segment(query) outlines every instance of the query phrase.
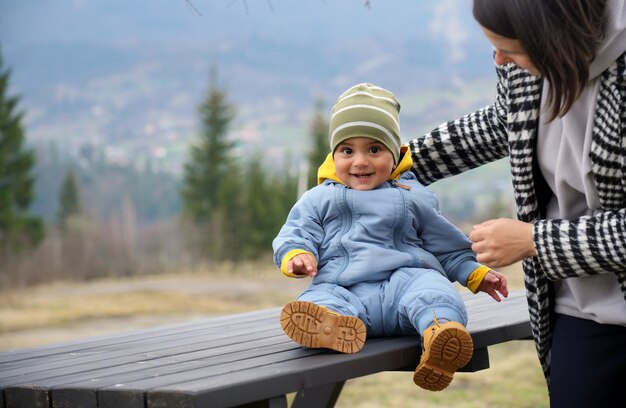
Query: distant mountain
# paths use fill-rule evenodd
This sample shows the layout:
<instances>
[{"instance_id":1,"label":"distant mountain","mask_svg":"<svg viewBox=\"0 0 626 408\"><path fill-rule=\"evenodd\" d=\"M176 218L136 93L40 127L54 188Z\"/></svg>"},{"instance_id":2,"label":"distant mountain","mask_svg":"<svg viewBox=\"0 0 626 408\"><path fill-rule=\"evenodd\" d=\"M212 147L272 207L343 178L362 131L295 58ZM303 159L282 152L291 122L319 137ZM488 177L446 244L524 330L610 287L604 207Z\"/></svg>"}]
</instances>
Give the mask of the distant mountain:
<instances>
[{"instance_id":1,"label":"distant mountain","mask_svg":"<svg viewBox=\"0 0 626 408\"><path fill-rule=\"evenodd\" d=\"M134 0L77 0L60 2L53 0L0 0L0 35L5 62L13 69L12 84L14 91L22 96L31 141L57 140L72 148L84 142L114 144L117 150L132 152L134 158L138 147L148 152L165 144L187 142L194 131L197 105L206 90L209 66L215 65L233 103L239 107L238 126L250 135L264 128L293 127L306 129L308 117L316 99L321 97L330 104L345 87L360 81L376 82L393 90L400 96L435 89L449 89L460 82L493 75L488 49L470 15L467 2L462 0L431 2L373 0L369 9L363 1L295 0Z\"/></svg>"},{"instance_id":2,"label":"distant mountain","mask_svg":"<svg viewBox=\"0 0 626 408\"><path fill-rule=\"evenodd\" d=\"M307 132L315 101L323 99L329 107L342 90L357 82L373 82L393 90L403 103L402 124L405 140L491 101L495 78L490 49L471 16L470 2L463 0L440 0L435 2L371 0L369 9L362 0L19 0L0 0L0 45L5 64L12 68L11 91L21 96L29 142L38 147L53 143L61 154L76 158L85 145L105 151L105 160L123 165L144 166L149 162L152 169L179 174L197 126L197 107L207 89L210 66L216 66L218 75L238 113L233 132L244 158L249 150L262 150L270 163L280 163L285 154L301 158L308 143Z\"/></svg>"}]
</instances>

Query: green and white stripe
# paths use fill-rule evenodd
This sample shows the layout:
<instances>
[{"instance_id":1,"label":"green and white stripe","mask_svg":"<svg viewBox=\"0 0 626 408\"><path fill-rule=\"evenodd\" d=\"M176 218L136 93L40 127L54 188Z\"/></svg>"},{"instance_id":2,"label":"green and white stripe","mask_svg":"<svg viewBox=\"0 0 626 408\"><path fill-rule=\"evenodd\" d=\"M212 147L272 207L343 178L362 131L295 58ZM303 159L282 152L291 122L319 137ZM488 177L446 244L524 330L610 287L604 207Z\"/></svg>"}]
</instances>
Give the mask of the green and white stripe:
<instances>
[{"instance_id":1,"label":"green and white stripe","mask_svg":"<svg viewBox=\"0 0 626 408\"><path fill-rule=\"evenodd\" d=\"M383 143L392 153L397 163L399 159L401 142L399 119L400 104L393 94L383 88L367 83L363 83L353 86L340 96L334 106L331 113L329 135L330 148L332 152L342 142L353 137L368 137Z\"/></svg>"}]
</instances>

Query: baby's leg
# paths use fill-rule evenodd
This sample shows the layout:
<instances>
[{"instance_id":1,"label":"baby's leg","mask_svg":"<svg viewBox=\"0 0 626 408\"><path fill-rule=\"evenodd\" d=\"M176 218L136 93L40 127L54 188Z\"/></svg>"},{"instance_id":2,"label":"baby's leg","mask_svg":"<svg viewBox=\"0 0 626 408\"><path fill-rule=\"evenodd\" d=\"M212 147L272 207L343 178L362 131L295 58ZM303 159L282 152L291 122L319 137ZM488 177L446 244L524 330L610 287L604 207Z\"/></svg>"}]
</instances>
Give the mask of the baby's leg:
<instances>
[{"instance_id":1,"label":"baby's leg","mask_svg":"<svg viewBox=\"0 0 626 408\"><path fill-rule=\"evenodd\" d=\"M311 302L328 309L339 314L365 318L366 310L360 299L350 291L344 287L329 283L310 284L306 290L299 295L296 300Z\"/></svg>"},{"instance_id":2,"label":"baby's leg","mask_svg":"<svg viewBox=\"0 0 626 408\"><path fill-rule=\"evenodd\" d=\"M401 272L414 276L397 291L400 296L398 315L401 320L410 321L422 336L423 349L421 358L414 374L414 382L422 388L434 391L442 390L449 385L456 371L467 364L473 353L473 342L465 327L467 316L464 304L460 295L452 284L437 271L425 270L410 270Z\"/></svg>"},{"instance_id":3,"label":"baby's leg","mask_svg":"<svg viewBox=\"0 0 626 408\"><path fill-rule=\"evenodd\" d=\"M397 305L401 327L412 326L419 334L423 334L426 329L434 324L436 318L441 323L452 321L467 325L467 315L465 305L458 291L450 281L436 270L424 269L402 269L395 272L390 279L386 293L387 303L394 298ZM388 296L392 290L394 296Z\"/></svg>"},{"instance_id":4,"label":"baby's leg","mask_svg":"<svg viewBox=\"0 0 626 408\"><path fill-rule=\"evenodd\" d=\"M280 320L282 329L291 339L304 346L314 348L327 348L346 353L358 352L364 345L366 337L366 329L362 320L357 317L357 308L348 301L342 292L347 290L333 285L324 284L310 286L297 300L286 305L282 310Z\"/></svg>"}]
</instances>

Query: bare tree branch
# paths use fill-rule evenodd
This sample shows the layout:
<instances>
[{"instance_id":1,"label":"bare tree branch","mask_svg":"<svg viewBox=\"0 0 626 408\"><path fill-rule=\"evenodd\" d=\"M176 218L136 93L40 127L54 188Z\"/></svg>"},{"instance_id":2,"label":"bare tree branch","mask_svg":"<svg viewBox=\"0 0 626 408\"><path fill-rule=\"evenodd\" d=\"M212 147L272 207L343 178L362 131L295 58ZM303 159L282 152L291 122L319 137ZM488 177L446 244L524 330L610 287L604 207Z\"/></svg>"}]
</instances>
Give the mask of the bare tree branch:
<instances>
[{"instance_id":1,"label":"bare tree branch","mask_svg":"<svg viewBox=\"0 0 626 408\"><path fill-rule=\"evenodd\" d=\"M191 1L192 0L185 0L186 3L188 7L192 12L193 13L199 16L203 16L202 15L200 12Z\"/></svg>"},{"instance_id":2,"label":"bare tree branch","mask_svg":"<svg viewBox=\"0 0 626 408\"><path fill-rule=\"evenodd\" d=\"M248 1L246 0L242 0L246 13L246 15L249 11ZM269 8L272 12L275 10L273 5L272 0L266 0L267 3ZM229 4L228 3L228 7L230 7L239 0L231 0Z\"/></svg>"},{"instance_id":3,"label":"bare tree branch","mask_svg":"<svg viewBox=\"0 0 626 408\"><path fill-rule=\"evenodd\" d=\"M244 6L246 14L248 14L249 10L247 0L242 0L242 2ZM231 0L227 5L229 8L239 0Z\"/></svg>"},{"instance_id":4,"label":"bare tree branch","mask_svg":"<svg viewBox=\"0 0 626 408\"><path fill-rule=\"evenodd\" d=\"M184 0L190 10L195 14L199 16L202 16L201 12L197 8L192 2L191 0ZM245 9L247 15L249 11L248 0L241 0L242 3ZM267 3L270 10L274 13L275 9L273 5L272 0L266 0ZM363 4L367 9L371 9L371 0L364 0ZM231 0L227 3L227 7L232 7L238 0ZM327 1L323 0L321 1L325 3Z\"/></svg>"}]
</instances>

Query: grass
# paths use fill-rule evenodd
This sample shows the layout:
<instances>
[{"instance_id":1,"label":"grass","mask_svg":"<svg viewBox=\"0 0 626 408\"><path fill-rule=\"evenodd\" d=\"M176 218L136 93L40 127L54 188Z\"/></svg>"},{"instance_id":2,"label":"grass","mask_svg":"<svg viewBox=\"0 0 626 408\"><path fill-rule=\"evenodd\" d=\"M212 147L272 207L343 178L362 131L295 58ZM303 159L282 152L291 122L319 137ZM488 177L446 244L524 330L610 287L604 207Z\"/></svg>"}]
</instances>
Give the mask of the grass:
<instances>
[{"instance_id":1,"label":"grass","mask_svg":"<svg viewBox=\"0 0 626 408\"><path fill-rule=\"evenodd\" d=\"M451 385L442 392L429 392L416 387L412 381L412 372L387 372L348 381L337 404L337 408L357 407L362 408L389 407L451 407L474 408L497 407L534 408L548 406L546 388L532 342L528 341L520 341L493 346L489 349L491 365L490 369L474 373L457 373Z\"/></svg>"},{"instance_id":2,"label":"grass","mask_svg":"<svg viewBox=\"0 0 626 408\"><path fill-rule=\"evenodd\" d=\"M97 296L83 295L68 296L63 298L12 297L3 303L3 307L0 313L0 332L7 332L69 324L90 319L101 318L121 318L140 315L190 313L226 313L246 310L236 300L225 297L206 297L194 298L188 294L172 292L172 293L153 291L138 291L138 292L103 294Z\"/></svg>"},{"instance_id":3,"label":"grass","mask_svg":"<svg viewBox=\"0 0 626 408\"><path fill-rule=\"evenodd\" d=\"M57 283L0 294L0 350L35 346L78 338L135 329L207 316L280 306L294 298L306 285L308 281L285 278L269 264L232 265L210 271L199 270L173 275L139 277L83 283ZM496 407L505 406L515 408L548 406L546 387L532 341L519 341L494 346L489 349L491 368L475 373L457 373L453 382L445 391L436 393L426 391L414 386L411 372L387 372L348 381L336 406L340 408L409 407ZM511 289L522 288L522 277L518 266L503 270Z\"/></svg>"}]
</instances>

